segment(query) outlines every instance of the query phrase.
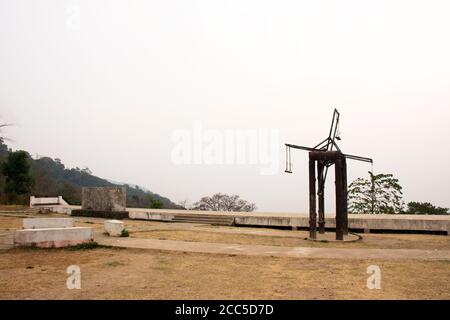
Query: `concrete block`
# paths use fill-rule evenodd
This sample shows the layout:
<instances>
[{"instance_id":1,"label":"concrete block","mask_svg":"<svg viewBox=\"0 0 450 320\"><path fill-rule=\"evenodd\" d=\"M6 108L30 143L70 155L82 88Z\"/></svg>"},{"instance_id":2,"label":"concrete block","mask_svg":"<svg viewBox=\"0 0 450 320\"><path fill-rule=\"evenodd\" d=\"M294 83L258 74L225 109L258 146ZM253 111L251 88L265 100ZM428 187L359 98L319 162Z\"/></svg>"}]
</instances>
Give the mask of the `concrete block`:
<instances>
[{"instance_id":1,"label":"concrete block","mask_svg":"<svg viewBox=\"0 0 450 320\"><path fill-rule=\"evenodd\" d=\"M121 212L126 211L126 187L102 187L88 188L84 187L82 190L82 210L107 211L116 211Z\"/></svg>"},{"instance_id":2,"label":"concrete block","mask_svg":"<svg viewBox=\"0 0 450 320\"><path fill-rule=\"evenodd\" d=\"M65 228L74 227L74 220L71 218L25 218L27 219L23 219L23 229L35 229L56 228Z\"/></svg>"},{"instance_id":3,"label":"concrete block","mask_svg":"<svg viewBox=\"0 0 450 320\"><path fill-rule=\"evenodd\" d=\"M120 237L124 229L124 225L123 222L116 220L108 220L104 222L104 226L105 232L114 237Z\"/></svg>"},{"instance_id":4,"label":"concrete block","mask_svg":"<svg viewBox=\"0 0 450 320\"><path fill-rule=\"evenodd\" d=\"M17 246L24 246L44 248L58 248L72 246L85 243L88 243L94 240L94 232L93 228L79 227L72 227L70 228L54 228L34 229L16 230L14 237L14 244Z\"/></svg>"}]
</instances>

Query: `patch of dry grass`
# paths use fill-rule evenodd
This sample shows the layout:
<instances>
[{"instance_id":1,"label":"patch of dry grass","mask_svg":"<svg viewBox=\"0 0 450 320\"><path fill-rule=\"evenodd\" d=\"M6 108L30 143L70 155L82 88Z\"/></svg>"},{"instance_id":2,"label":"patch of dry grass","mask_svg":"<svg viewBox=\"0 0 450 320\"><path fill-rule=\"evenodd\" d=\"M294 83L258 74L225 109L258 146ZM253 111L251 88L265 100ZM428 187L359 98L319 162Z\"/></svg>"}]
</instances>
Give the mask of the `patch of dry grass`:
<instances>
[{"instance_id":1,"label":"patch of dry grass","mask_svg":"<svg viewBox=\"0 0 450 320\"><path fill-rule=\"evenodd\" d=\"M0 211L20 211L18 212L25 210L30 208L28 206L18 205L0 205Z\"/></svg>"},{"instance_id":2,"label":"patch of dry grass","mask_svg":"<svg viewBox=\"0 0 450 320\"><path fill-rule=\"evenodd\" d=\"M131 249L98 248L90 250L53 249L49 250L29 249L0 250L0 299L450 299L450 261L417 261L397 260L387 261L357 260L305 259L189 253ZM132 230L157 229L152 231L134 232L131 236L191 241L292 246L312 246L327 247L449 249L449 237L428 235L405 235L375 234L365 235L362 242L347 244L328 244L305 241L302 237L278 236L276 231L267 229L267 235L223 233L227 230L249 232L253 229L197 227L126 220L124 225ZM382 272L382 291L366 289L367 267L373 264L380 265ZM82 274L82 291L66 289L67 269L71 265L80 265ZM16 217L0 217L0 230L19 229L23 220ZM76 225L103 228L103 219L77 218ZM285 234L297 235L296 230Z\"/></svg>"},{"instance_id":3,"label":"patch of dry grass","mask_svg":"<svg viewBox=\"0 0 450 320\"><path fill-rule=\"evenodd\" d=\"M0 216L0 230L14 230L21 229L22 227L22 219L15 217Z\"/></svg>"},{"instance_id":4,"label":"patch of dry grass","mask_svg":"<svg viewBox=\"0 0 450 320\"><path fill-rule=\"evenodd\" d=\"M368 260L352 261L317 259L276 258L203 254L130 249L122 250L102 248L88 251L16 249L0 252L0 299L450 299L450 262L404 261L374 261ZM382 272L382 290L369 290L366 286L367 276L366 271L368 266L373 264L380 265ZM81 266L82 290L66 290L67 267L74 264Z\"/></svg>"},{"instance_id":5,"label":"patch of dry grass","mask_svg":"<svg viewBox=\"0 0 450 320\"><path fill-rule=\"evenodd\" d=\"M136 232L131 232L131 237L138 238L145 238L165 240L175 240L199 242L224 243L248 245L266 245L277 246L300 247L350 248L413 249L450 249L450 237L434 235L424 235L410 234L406 235L400 234L370 234L364 235L361 241L350 243L332 243L312 242L304 239L308 235L304 232L304 237L291 237L270 235L270 229L267 235L238 234L214 232L209 232L205 230L152 230L154 231ZM296 230L291 233L295 234ZM241 231L245 232L245 228Z\"/></svg>"}]
</instances>

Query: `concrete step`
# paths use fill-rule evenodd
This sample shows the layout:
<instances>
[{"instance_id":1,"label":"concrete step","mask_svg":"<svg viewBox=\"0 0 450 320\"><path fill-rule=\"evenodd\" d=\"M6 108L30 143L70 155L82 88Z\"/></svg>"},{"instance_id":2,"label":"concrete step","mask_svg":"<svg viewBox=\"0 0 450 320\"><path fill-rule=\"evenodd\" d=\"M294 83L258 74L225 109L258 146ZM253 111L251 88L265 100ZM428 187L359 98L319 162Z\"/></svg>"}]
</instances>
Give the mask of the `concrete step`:
<instances>
[{"instance_id":1,"label":"concrete step","mask_svg":"<svg viewBox=\"0 0 450 320\"><path fill-rule=\"evenodd\" d=\"M220 215L202 214L177 214L174 216L181 217L200 217L217 218L231 218L234 216L226 215Z\"/></svg>"},{"instance_id":2,"label":"concrete step","mask_svg":"<svg viewBox=\"0 0 450 320\"><path fill-rule=\"evenodd\" d=\"M187 223L200 224L215 225L228 226L232 226L233 224L232 222L216 221L202 221L190 220L192 221L184 220L178 220L174 219L176 220L172 220L172 222L179 223Z\"/></svg>"},{"instance_id":3,"label":"concrete step","mask_svg":"<svg viewBox=\"0 0 450 320\"><path fill-rule=\"evenodd\" d=\"M190 220L194 219L203 220L219 220L228 221L234 219L231 217L197 217L182 217L176 216L173 218L179 219L183 219Z\"/></svg>"},{"instance_id":4,"label":"concrete step","mask_svg":"<svg viewBox=\"0 0 450 320\"><path fill-rule=\"evenodd\" d=\"M180 215L175 215L173 220L171 222L188 223L208 224L215 225L233 225L234 223L234 218L232 217L226 216L210 215L204 214L206 215L198 214L178 214Z\"/></svg>"},{"instance_id":5,"label":"concrete step","mask_svg":"<svg viewBox=\"0 0 450 320\"><path fill-rule=\"evenodd\" d=\"M185 219L189 220L193 219L206 220L220 220L227 221L232 219L234 218L222 218L206 217L182 217L174 216L174 218L179 219Z\"/></svg>"},{"instance_id":6,"label":"concrete step","mask_svg":"<svg viewBox=\"0 0 450 320\"><path fill-rule=\"evenodd\" d=\"M173 218L181 220L198 220L213 221L211 220L218 221L230 221L234 219L232 218L224 218L206 217L180 217L176 216Z\"/></svg>"}]
</instances>

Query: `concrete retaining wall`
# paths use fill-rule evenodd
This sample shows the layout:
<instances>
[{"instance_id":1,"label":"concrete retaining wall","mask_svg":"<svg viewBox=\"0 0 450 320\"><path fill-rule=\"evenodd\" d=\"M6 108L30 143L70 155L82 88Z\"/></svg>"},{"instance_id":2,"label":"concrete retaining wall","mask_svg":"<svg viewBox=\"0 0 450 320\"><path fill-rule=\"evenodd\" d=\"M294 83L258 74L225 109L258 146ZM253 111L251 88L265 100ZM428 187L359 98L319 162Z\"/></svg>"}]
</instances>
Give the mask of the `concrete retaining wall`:
<instances>
[{"instance_id":1,"label":"concrete retaining wall","mask_svg":"<svg viewBox=\"0 0 450 320\"><path fill-rule=\"evenodd\" d=\"M385 219L363 219L359 218L355 219L350 216L349 219L349 224L350 228L358 229L379 230L391 230L414 231L430 231L449 232L450 221L440 220L423 219L419 216L409 219L398 219L386 217Z\"/></svg>"},{"instance_id":2,"label":"concrete retaining wall","mask_svg":"<svg viewBox=\"0 0 450 320\"><path fill-rule=\"evenodd\" d=\"M170 214L156 213L152 212L134 211L130 211L129 213L129 217L130 219L141 220L145 220L162 221L169 222L173 220L174 219L174 215Z\"/></svg>"},{"instance_id":3,"label":"concrete retaining wall","mask_svg":"<svg viewBox=\"0 0 450 320\"><path fill-rule=\"evenodd\" d=\"M282 227L289 228L309 228L309 216L304 214L268 213L253 212L249 213L230 212L190 211L185 210L151 209L130 209L129 219L164 221L168 222L172 221L177 214L190 215L216 215L224 217L234 217L234 224L238 226ZM349 228L356 230L369 230L433 232L442 232L450 235L450 216L410 215L349 215ZM335 228L335 217L326 217L326 228Z\"/></svg>"},{"instance_id":4,"label":"concrete retaining wall","mask_svg":"<svg viewBox=\"0 0 450 320\"><path fill-rule=\"evenodd\" d=\"M94 232L93 228L77 227L70 228L59 228L37 229L16 230L14 238L14 245L19 246L23 246L45 248L57 248L77 245L90 242L94 240Z\"/></svg>"},{"instance_id":5,"label":"concrete retaining wall","mask_svg":"<svg viewBox=\"0 0 450 320\"><path fill-rule=\"evenodd\" d=\"M240 226L282 227L309 228L309 215L301 214L273 213L253 212L249 213L229 212L194 211L182 210L158 209L140 209L132 208L128 210L130 219L159 221L170 222L179 214L199 214L214 215L234 217L235 225ZM420 215L349 215L349 229L370 230L402 231L433 232L445 232L450 236L450 215L442 216ZM326 217L326 224L327 228L335 228L335 219L332 217ZM69 211L79 209L79 207L72 206L60 208Z\"/></svg>"},{"instance_id":6,"label":"concrete retaining wall","mask_svg":"<svg viewBox=\"0 0 450 320\"><path fill-rule=\"evenodd\" d=\"M411 217L401 216L385 215L374 218L369 216L365 217L358 216L356 219L349 215L349 229L397 231L444 232L450 235L450 216L448 220L439 219L433 220L429 216L425 219L418 216ZM250 216L235 216L235 225L248 226L290 227L305 228L309 228L309 217L272 217ZM336 228L335 218L326 218L326 228Z\"/></svg>"}]
</instances>

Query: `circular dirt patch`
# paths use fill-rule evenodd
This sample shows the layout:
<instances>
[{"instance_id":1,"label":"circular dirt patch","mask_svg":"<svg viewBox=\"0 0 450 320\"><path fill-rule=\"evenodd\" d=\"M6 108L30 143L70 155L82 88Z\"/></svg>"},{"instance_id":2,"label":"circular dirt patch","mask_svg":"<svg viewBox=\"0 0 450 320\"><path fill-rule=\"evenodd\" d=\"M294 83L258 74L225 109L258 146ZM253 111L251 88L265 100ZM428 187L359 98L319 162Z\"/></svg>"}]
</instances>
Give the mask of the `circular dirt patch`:
<instances>
[{"instance_id":1,"label":"circular dirt patch","mask_svg":"<svg viewBox=\"0 0 450 320\"><path fill-rule=\"evenodd\" d=\"M323 234L317 233L317 237L316 239L312 239L308 237L307 240L311 241L328 243L337 243L354 242L358 241L362 239L362 236L359 235L355 233L349 233L348 235L344 235L344 240L336 240L336 234L333 232L327 232Z\"/></svg>"}]
</instances>

